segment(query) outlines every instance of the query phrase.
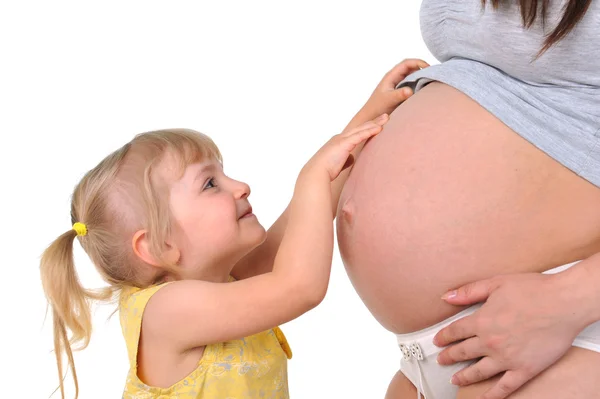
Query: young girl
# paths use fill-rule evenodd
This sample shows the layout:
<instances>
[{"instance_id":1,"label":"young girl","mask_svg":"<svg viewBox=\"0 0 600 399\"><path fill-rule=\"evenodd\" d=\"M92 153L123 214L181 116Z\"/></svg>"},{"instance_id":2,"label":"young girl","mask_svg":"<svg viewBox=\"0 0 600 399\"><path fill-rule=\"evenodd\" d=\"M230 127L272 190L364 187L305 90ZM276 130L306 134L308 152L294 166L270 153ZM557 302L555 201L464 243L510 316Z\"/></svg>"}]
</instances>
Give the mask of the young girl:
<instances>
[{"instance_id":1,"label":"young girl","mask_svg":"<svg viewBox=\"0 0 600 399\"><path fill-rule=\"evenodd\" d=\"M232 179L223 172L220 153L211 139L201 133L180 129L142 133L103 160L83 178L74 190L71 208L72 228L53 242L43 255L41 262L42 283L53 312L54 335L61 394L64 399L62 352L66 352L75 383L75 398L79 393L71 346L79 341L83 349L89 342L91 331L90 299L106 300L118 293L121 325L128 351L130 368L122 398L288 398L286 361L292 353L278 325L292 320L320 303L327 290L333 247L333 220L340 192L349 171L339 174L350 165L366 140L380 132L391 111L411 94L410 90L394 90L395 85L409 73L427 65L421 60L406 60L387 73L365 105L342 133L333 137L306 163L297 179L293 197L288 207L267 233L254 216L248 198L251 189L245 184ZM86 290L79 283L73 261L73 242L76 236L109 287L102 292Z\"/></svg>"}]
</instances>

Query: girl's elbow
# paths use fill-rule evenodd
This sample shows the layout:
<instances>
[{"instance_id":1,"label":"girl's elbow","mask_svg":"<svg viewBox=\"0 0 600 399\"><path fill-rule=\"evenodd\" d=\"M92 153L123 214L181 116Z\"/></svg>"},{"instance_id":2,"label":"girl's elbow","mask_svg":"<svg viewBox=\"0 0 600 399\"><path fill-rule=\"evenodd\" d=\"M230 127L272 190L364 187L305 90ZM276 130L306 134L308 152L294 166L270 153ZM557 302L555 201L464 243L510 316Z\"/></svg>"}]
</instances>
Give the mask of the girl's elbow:
<instances>
[{"instance_id":1,"label":"girl's elbow","mask_svg":"<svg viewBox=\"0 0 600 399\"><path fill-rule=\"evenodd\" d=\"M311 284L311 285L304 288L302 296L304 300L303 299L303 304L306 310L307 311L311 310L318 306L324 299L326 295L327 289L326 283L321 286L315 284Z\"/></svg>"}]
</instances>

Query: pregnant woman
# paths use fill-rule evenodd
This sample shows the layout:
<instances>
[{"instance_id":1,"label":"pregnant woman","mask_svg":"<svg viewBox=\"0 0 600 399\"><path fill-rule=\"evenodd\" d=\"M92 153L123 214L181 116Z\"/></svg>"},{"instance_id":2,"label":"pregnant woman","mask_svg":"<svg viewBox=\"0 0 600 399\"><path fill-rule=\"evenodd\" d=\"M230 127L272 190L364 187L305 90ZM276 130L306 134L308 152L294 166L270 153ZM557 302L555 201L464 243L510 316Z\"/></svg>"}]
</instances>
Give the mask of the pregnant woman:
<instances>
[{"instance_id":1,"label":"pregnant woman","mask_svg":"<svg viewBox=\"0 0 600 399\"><path fill-rule=\"evenodd\" d=\"M413 73L399 85L412 87L416 94L394 111L383 132L367 145L352 171L340 199L337 221L339 248L350 279L365 304L383 326L397 335L402 365L388 388L388 399L424 396L428 399L472 398L600 398L600 137L600 1L560 0L424 0L421 9L421 28L425 42L440 64Z\"/></svg>"}]
</instances>

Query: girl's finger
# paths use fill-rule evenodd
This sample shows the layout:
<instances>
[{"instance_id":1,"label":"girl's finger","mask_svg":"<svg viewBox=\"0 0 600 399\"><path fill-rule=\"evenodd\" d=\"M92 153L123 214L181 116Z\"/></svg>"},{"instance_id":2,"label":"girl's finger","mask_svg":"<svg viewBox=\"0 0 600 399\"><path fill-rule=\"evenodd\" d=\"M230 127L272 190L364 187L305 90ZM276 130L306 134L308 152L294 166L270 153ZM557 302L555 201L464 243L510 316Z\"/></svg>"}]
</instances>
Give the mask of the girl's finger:
<instances>
[{"instance_id":1,"label":"girl's finger","mask_svg":"<svg viewBox=\"0 0 600 399\"><path fill-rule=\"evenodd\" d=\"M347 131L340 134L343 137L347 137L357 133L358 132L367 129L375 127L379 125L373 121L370 121L365 123Z\"/></svg>"},{"instance_id":2,"label":"girl's finger","mask_svg":"<svg viewBox=\"0 0 600 399\"><path fill-rule=\"evenodd\" d=\"M422 69L426 68L430 66L426 61L422 60L418 60L417 65L420 69Z\"/></svg>"},{"instance_id":3,"label":"girl's finger","mask_svg":"<svg viewBox=\"0 0 600 399\"><path fill-rule=\"evenodd\" d=\"M358 145L360 143L377 134L382 131L382 126L376 124L376 126L361 130L351 135L344 138L345 141L350 143L354 145Z\"/></svg>"},{"instance_id":4,"label":"girl's finger","mask_svg":"<svg viewBox=\"0 0 600 399\"><path fill-rule=\"evenodd\" d=\"M418 59L406 59L398 64L387 73L381 81L387 83L395 84L399 82L411 73L420 69L428 67L429 65L428 63L422 60Z\"/></svg>"},{"instance_id":5,"label":"girl's finger","mask_svg":"<svg viewBox=\"0 0 600 399\"><path fill-rule=\"evenodd\" d=\"M395 95L396 101L401 102L405 101L407 99L413 94L413 90L411 88L407 87L401 87L403 88L393 90L393 94Z\"/></svg>"},{"instance_id":6,"label":"girl's finger","mask_svg":"<svg viewBox=\"0 0 600 399\"><path fill-rule=\"evenodd\" d=\"M350 130L342 134L343 137L347 137L365 129L367 129L378 126L382 126L384 124L389 120L389 116L386 114L382 114L373 120L369 121Z\"/></svg>"}]
</instances>

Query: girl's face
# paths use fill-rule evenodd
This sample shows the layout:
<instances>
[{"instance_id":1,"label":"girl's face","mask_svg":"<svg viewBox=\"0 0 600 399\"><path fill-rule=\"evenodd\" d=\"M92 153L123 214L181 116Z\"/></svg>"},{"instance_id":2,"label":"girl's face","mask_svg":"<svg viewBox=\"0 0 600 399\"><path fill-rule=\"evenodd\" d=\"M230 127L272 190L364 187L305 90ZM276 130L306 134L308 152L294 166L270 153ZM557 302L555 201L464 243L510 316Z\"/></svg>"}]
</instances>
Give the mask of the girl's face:
<instances>
[{"instance_id":1,"label":"girl's face","mask_svg":"<svg viewBox=\"0 0 600 399\"><path fill-rule=\"evenodd\" d=\"M265 230L254 215L248 199L251 190L247 184L234 180L225 175L221 164L216 160L208 160L202 163L189 165L180 179L171 185L170 194L170 204L174 225L172 230L174 243L180 251L180 265L182 269L181 279L197 279L220 280L227 277L236 262L264 241L266 237Z\"/></svg>"}]
</instances>

